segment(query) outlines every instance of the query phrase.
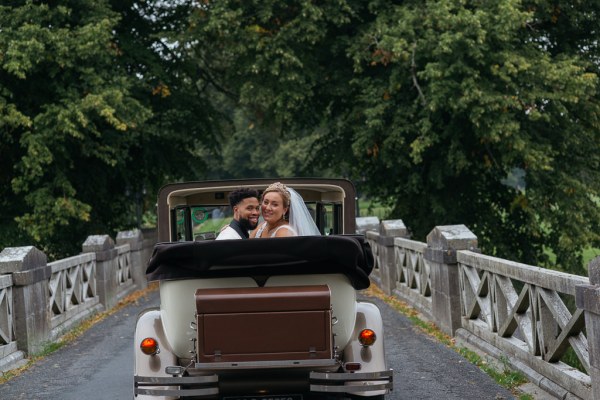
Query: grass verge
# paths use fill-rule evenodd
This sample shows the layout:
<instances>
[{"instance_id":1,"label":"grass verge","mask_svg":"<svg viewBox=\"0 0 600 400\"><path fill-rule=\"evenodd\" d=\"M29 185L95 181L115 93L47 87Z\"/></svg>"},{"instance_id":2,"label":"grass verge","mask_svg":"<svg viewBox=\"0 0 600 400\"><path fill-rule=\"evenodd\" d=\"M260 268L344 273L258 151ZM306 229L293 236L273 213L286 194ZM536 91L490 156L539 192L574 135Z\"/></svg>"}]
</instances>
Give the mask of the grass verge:
<instances>
[{"instance_id":1,"label":"grass verge","mask_svg":"<svg viewBox=\"0 0 600 400\"><path fill-rule=\"evenodd\" d=\"M83 334L90 328L107 317L117 312L129 304L137 302L142 297L146 297L152 292L158 289L158 283L150 283L146 289L136 291L118 302L112 309L97 313L84 320L78 325L60 337L54 342L50 342L45 345L42 351L38 353L30 355L23 366L4 372L0 377L0 385L21 374L28 369L34 364L40 360L58 350L79 337Z\"/></svg>"},{"instance_id":2,"label":"grass verge","mask_svg":"<svg viewBox=\"0 0 600 400\"><path fill-rule=\"evenodd\" d=\"M436 339L461 355L470 362L478 367L492 378L500 385L508 389L521 400L531 400L535 399L531 395L522 393L518 386L528 382L524 375L518 372L509 370L507 360L500 360L504 365L503 370L499 370L495 367L488 363L485 359L475 352L463 347L457 346L454 339L438 329L435 324L421 320L417 311L413 309L405 303L393 296L388 296L379 288L373 284L368 289L363 291L365 295L379 298L407 317L416 327L426 334Z\"/></svg>"}]
</instances>

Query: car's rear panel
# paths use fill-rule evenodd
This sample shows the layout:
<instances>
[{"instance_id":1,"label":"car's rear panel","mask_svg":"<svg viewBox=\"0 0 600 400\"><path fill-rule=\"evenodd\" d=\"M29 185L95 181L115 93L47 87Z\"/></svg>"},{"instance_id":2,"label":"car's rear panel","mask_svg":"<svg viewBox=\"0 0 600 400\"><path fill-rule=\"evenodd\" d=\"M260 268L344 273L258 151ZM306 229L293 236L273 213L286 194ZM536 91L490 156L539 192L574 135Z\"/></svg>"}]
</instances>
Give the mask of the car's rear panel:
<instances>
[{"instance_id":1,"label":"car's rear panel","mask_svg":"<svg viewBox=\"0 0 600 400\"><path fill-rule=\"evenodd\" d=\"M331 359L333 355L331 324L331 304L329 287L325 285L313 286L269 287L222 289L198 289L195 294L197 317L197 359L199 364L231 361L235 362L314 359Z\"/></svg>"}]
</instances>

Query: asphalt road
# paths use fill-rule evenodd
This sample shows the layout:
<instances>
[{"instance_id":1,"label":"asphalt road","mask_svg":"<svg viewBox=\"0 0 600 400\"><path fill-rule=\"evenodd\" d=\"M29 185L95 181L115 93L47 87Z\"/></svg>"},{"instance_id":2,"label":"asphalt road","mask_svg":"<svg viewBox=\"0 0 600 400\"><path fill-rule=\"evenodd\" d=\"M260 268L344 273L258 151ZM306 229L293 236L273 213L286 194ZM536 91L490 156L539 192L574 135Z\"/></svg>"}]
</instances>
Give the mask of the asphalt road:
<instances>
[{"instance_id":1,"label":"asphalt road","mask_svg":"<svg viewBox=\"0 0 600 400\"><path fill-rule=\"evenodd\" d=\"M159 301L157 291L108 317L88 330L83 336L37 363L19 376L0 386L0 399L55 400L131 400L133 395L132 384L133 360L133 334L136 315L145 308L157 306ZM510 393L498 385L487 375L451 350L415 329L408 319L377 298L365 298L379 306L384 320L386 356L389 367L394 369L394 391L385 399L389 400L446 399L490 399L497 400L514 398Z\"/></svg>"}]
</instances>

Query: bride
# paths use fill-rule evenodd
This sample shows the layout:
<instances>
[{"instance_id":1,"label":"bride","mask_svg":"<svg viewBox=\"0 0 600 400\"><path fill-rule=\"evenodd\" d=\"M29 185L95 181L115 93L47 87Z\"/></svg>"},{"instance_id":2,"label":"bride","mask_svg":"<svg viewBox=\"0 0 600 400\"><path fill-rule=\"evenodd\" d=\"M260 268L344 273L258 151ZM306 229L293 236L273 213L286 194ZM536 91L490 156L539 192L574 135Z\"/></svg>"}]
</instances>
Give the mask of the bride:
<instances>
[{"instance_id":1,"label":"bride","mask_svg":"<svg viewBox=\"0 0 600 400\"><path fill-rule=\"evenodd\" d=\"M263 192L261 202L261 211L264 221L251 233L250 238L258 238L321 235L301 196L294 190L279 182L275 182L267 187L267 189ZM289 219L285 219L289 214Z\"/></svg>"}]
</instances>

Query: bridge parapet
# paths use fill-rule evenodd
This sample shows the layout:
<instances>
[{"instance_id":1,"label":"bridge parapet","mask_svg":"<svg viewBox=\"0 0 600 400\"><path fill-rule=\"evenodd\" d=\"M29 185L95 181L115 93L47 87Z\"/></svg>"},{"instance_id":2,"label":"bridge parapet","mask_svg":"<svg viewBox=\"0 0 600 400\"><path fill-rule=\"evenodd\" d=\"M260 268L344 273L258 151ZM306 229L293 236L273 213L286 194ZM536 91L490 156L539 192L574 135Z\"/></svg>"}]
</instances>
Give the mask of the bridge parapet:
<instances>
[{"instance_id":1,"label":"bridge parapet","mask_svg":"<svg viewBox=\"0 0 600 400\"><path fill-rule=\"evenodd\" d=\"M12 287L5 287L3 291L4 295L2 301L2 320L6 321L3 325L0 346L7 346L4 351L8 350L15 345L19 350L29 353L34 353L40 351L45 343L50 332L50 317L46 300L48 291L48 280L51 274L51 269L46 262L46 255L33 246L13 248L6 248L0 254L0 273L11 273ZM5 284L10 282L5 279Z\"/></svg>"},{"instance_id":2,"label":"bridge parapet","mask_svg":"<svg viewBox=\"0 0 600 400\"><path fill-rule=\"evenodd\" d=\"M457 263L457 251L468 249L477 250L477 237L464 225L437 226L427 235L427 247L424 254L424 259L429 263L431 278L432 300L432 313L437 324L446 333L453 336L461 326L461 312L460 301L461 293L459 283L459 271Z\"/></svg>"},{"instance_id":3,"label":"bridge parapet","mask_svg":"<svg viewBox=\"0 0 600 400\"><path fill-rule=\"evenodd\" d=\"M382 239L381 229L366 232L367 241L371 244L376 261L375 281L386 293L390 292L410 305L464 345L484 352L526 375L530 381L559 398L582 399L600 398L600 266L600 257L589 268L590 278L573 275L479 254L476 236L463 225L436 226L427 237L427 244L402 237L393 238L393 260L383 261L390 238ZM392 278L384 284L386 276Z\"/></svg>"},{"instance_id":4,"label":"bridge parapet","mask_svg":"<svg viewBox=\"0 0 600 400\"><path fill-rule=\"evenodd\" d=\"M583 310L575 305L576 286L588 283L588 278L465 251L456 254L460 272L462 327L456 334L462 340L499 358L506 354L509 363L516 366L522 365L521 371L533 382L559 398L592 398L589 370L589 341L584 332L590 333L590 327L586 327ZM570 360L565 359L568 351Z\"/></svg>"},{"instance_id":5,"label":"bridge parapet","mask_svg":"<svg viewBox=\"0 0 600 400\"><path fill-rule=\"evenodd\" d=\"M32 246L3 249L0 255L0 370L7 370L19 364L26 355L39 353L46 344L54 340L67 330L95 312L114 307L119 300L136 289L148 287L145 277L145 267L157 237L149 230L146 239L139 230L118 233L117 244L107 235L94 235L87 238L82 246L82 254L48 263L45 253Z\"/></svg>"},{"instance_id":6,"label":"bridge parapet","mask_svg":"<svg viewBox=\"0 0 600 400\"><path fill-rule=\"evenodd\" d=\"M87 237L82 246L82 252L93 255L95 262L93 275L98 288L97 292L101 303L108 309L112 308L118 301L117 292L118 287L117 280L117 267L118 263L117 260L118 252L112 239L109 235L92 235Z\"/></svg>"},{"instance_id":7,"label":"bridge parapet","mask_svg":"<svg viewBox=\"0 0 600 400\"><path fill-rule=\"evenodd\" d=\"M144 235L140 229L134 229L134 230L122 231L117 234L116 241L117 245L129 245L129 251L130 263L133 265L142 265L149 258L150 254L145 259L145 242L150 250L155 242L149 242L145 241ZM145 274L145 270L142 268L135 268L129 271L134 284L138 288L142 289L147 287L147 280Z\"/></svg>"},{"instance_id":8,"label":"bridge parapet","mask_svg":"<svg viewBox=\"0 0 600 400\"><path fill-rule=\"evenodd\" d=\"M97 278L97 261L94 253L83 254L59 260L48 264L51 269L51 275L48 281L49 290L45 304L50 309L51 331L45 341L54 340L82 319L103 308L99 300Z\"/></svg>"},{"instance_id":9,"label":"bridge parapet","mask_svg":"<svg viewBox=\"0 0 600 400\"><path fill-rule=\"evenodd\" d=\"M367 231L377 231L379 226L380 222L379 218L374 216L367 217L356 217L356 233L362 234L366 234Z\"/></svg>"},{"instance_id":10,"label":"bridge parapet","mask_svg":"<svg viewBox=\"0 0 600 400\"><path fill-rule=\"evenodd\" d=\"M587 333L589 357L589 373L592 383L592 398L596 399L600 399L600 256L596 256L588 265L589 277L590 281L588 285L584 284L576 286L576 290L577 308L585 310L585 325L587 329Z\"/></svg>"},{"instance_id":11,"label":"bridge parapet","mask_svg":"<svg viewBox=\"0 0 600 400\"><path fill-rule=\"evenodd\" d=\"M392 292L395 288L397 279L397 269L394 268L395 256L394 250L395 246L394 242L395 238L407 238L410 236L408 231L402 220L390 220L382 221L379 226L379 235L378 239L379 247L378 253L379 259L381 282L382 289L388 294L392 294Z\"/></svg>"}]
</instances>

